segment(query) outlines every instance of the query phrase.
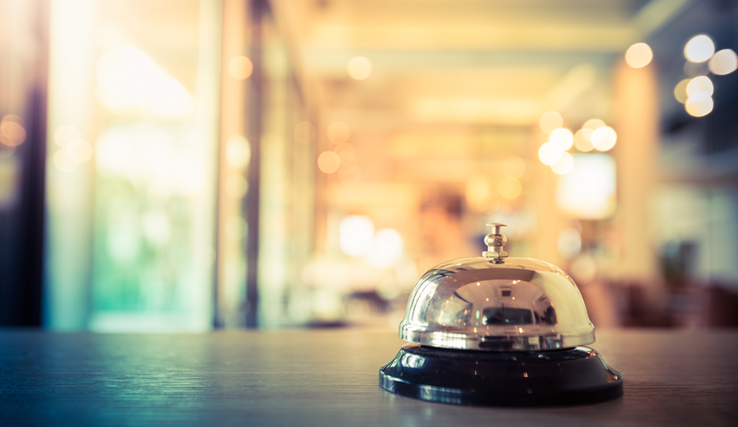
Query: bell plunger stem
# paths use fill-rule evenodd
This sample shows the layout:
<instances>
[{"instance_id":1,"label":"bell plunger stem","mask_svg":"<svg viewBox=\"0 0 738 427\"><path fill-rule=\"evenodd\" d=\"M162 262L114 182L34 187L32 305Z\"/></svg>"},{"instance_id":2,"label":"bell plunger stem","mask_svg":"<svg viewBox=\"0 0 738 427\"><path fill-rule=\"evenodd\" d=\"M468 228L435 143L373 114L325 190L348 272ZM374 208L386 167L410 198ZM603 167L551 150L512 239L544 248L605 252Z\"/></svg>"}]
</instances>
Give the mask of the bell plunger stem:
<instances>
[{"instance_id":1,"label":"bell plunger stem","mask_svg":"<svg viewBox=\"0 0 738 427\"><path fill-rule=\"evenodd\" d=\"M487 226L493 227L492 233L485 236L484 242L487 246L488 250L483 252L482 256L486 258L489 263L504 263L504 259L508 256L507 252L502 249L507 242L506 236L500 233L501 227L508 225L501 223L488 223Z\"/></svg>"}]
</instances>

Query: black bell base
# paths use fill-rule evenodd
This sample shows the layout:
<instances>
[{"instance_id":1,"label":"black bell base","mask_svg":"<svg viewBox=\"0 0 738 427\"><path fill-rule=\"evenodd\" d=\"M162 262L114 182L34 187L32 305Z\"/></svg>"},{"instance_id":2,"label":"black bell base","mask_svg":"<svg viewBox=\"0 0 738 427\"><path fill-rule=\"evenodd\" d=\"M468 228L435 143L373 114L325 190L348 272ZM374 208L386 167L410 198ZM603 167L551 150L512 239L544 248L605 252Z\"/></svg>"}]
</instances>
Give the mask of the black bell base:
<instances>
[{"instance_id":1,"label":"black bell base","mask_svg":"<svg viewBox=\"0 0 738 427\"><path fill-rule=\"evenodd\" d=\"M623 376L608 366L596 351L586 346L559 350L522 352L451 350L410 344L402 347L395 358L379 370L379 385L384 389L399 395L431 401L467 405L510 406L544 406L586 404L600 402L617 398L623 395Z\"/></svg>"}]
</instances>

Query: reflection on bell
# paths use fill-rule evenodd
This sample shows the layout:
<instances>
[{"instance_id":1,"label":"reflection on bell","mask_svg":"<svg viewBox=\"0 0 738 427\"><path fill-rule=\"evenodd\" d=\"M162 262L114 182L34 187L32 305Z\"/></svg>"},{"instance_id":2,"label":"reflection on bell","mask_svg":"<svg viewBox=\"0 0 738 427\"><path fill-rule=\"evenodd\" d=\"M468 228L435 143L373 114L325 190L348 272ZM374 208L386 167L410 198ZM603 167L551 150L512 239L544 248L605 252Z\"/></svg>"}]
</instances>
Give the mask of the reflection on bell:
<instances>
[{"instance_id":1,"label":"reflection on bell","mask_svg":"<svg viewBox=\"0 0 738 427\"><path fill-rule=\"evenodd\" d=\"M567 274L552 264L528 258L509 258L503 248L508 239L499 230L506 224L492 223L493 232L484 238L488 248L481 257L456 259L437 266L425 273L416 283L399 329L399 337L411 343L402 347L394 359L379 370L379 381L382 388L401 395L446 403L490 405L547 405L593 403L622 396L622 376L607 365L596 351L585 346L595 341L594 329L577 286Z\"/></svg>"}]
</instances>

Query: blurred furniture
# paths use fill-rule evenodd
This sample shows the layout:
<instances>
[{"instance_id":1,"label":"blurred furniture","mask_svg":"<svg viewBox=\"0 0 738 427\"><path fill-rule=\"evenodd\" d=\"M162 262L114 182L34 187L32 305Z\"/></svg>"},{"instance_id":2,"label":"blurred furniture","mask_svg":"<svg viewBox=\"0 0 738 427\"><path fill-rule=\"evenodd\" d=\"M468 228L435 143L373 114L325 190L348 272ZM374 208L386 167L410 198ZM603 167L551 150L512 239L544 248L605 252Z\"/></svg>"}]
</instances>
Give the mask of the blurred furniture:
<instances>
[{"instance_id":1,"label":"blurred furniture","mask_svg":"<svg viewBox=\"0 0 738 427\"><path fill-rule=\"evenodd\" d=\"M706 300L704 309L702 315L704 325L710 327L738 327L738 293L734 292L735 286L716 284L711 285L703 290Z\"/></svg>"},{"instance_id":2,"label":"blurred furniture","mask_svg":"<svg viewBox=\"0 0 738 427\"><path fill-rule=\"evenodd\" d=\"M595 348L626 377L624 397L601 404L568 407L512 408L469 407L432 403L393 395L378 388L378 369L395 355L403 343L392 330L345 329L271 332L248 331L164 335L61 333L0 329L0 425L138 425L260 425L281 426L422 425L426 426L471 425L562 426L580 425L733 426L738 416L735 396L738 391L738 365L733 361L738 348L738 330L721 331L655 330L600 330Z\"/></svg>"}]
</instances>

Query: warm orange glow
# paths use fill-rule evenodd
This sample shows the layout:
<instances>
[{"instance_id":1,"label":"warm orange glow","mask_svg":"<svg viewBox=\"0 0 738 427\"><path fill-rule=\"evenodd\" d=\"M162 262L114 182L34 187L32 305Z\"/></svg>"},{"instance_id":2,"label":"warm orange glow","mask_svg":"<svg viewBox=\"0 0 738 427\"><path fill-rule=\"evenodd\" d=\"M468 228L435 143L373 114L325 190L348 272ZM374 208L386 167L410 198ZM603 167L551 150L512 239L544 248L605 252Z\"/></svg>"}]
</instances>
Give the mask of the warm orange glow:
<instances>
[{"instance_id":1,"label":"warm orange glow","mask_svg":"<svg viewBox=\"0 0 738 427\"><path fill-rule=\"evenodd\" d=\"M242 80L246 79L252 75L253 69L253 65L252 61L248 58L244 56L233 56L229 61L228 66L228 70L231 75L232 76L237 79Z\"/></svg>"},{"instance_id":2,"label":"warm orange glow","mask_svg":"<svg viewBox=\"0 0 738 427\"><path fill-rule=\"evenodd\" d=\"M321 171L327 174L331 174L337 171L341 165L340 158L336 152L330 151L325 151L319 156L318 161L318 166Z\"/></svg>"},{"instance_id":3,"label":"warm orange glow","mask_svg":"<svg viewBox=\"0 0 738 427\"><path fill-rule=\"evenodd\" d=\"M593 132L591 137L592 143L597 150L602 151L607 151L614 147L616 143L617 139L617 135L613 128L605 126L602 127L598 128Z\"/></svg>"},{"instance_id":4,"label":"warm orange glow","mask_svg":"<svg viewBox=\"0 0 738 427\"><path fill-rule=\"evenodd\" d=\"M27 135L25 130L21 123L10 118L11 115L6 115L0 123L0 143L1 143L7 146L14 147L22 144L25 140Z\"/></svg>"},{"instance_id":5,"label":"warm orange glow","mask_svg":"<svg viewBox=\"0 0 738 427\"><path fill-rule=\"evenodd\" d=\"M372 64L369 59L359 56L360 57L355 57L349 60L347 64L347 71L350 77L356 80L363 80L369 77L372 73L373 68Z\"/></svg>"},{"instance_id":6,"label":"warm orange glow","mask_svg":"<svg viewBox=\"0 0 738 427\"><path fill-rule=\"evenodd\" d=\"M715 53L709 61L708 66L711 72L717 75L727 75L738 69L738 55L731 49L724 49Z\"/></svg>"},{"instance_id":7,"label":"warm orange glow","mask_svg":"<svg viewBox=\"0 0 738 427\"><path fill-rule=\"evenodd\" d=\"M304 121L296 124L294 128L294 136L297 141L303 144L308 144L313 141L317 133L314 125L310 122Z\"/></svg>"},{"instance_id":8,"label":"warm orange glow","mask_svg":"<svg viewBox=\"0 0 738 427\"><path fill-rule=\"evenodd\" d=\"M707 35L696 35L685 45L684 54L687 60L691 62L698 63L704 62L710 59L715 51L715 47L713 42Z\"/></svg>"},{"instance_id":9,"label":"warm orange glow","mask_svg":"<svg viewBox=\"0 0 738 427\"><path fill-rule=\"evenodd\" d=\"M563 119L561 115L557 112L553 111L548 111L541 116L539 120L539 125L541 129L544 133L549 134L563 125Z\"/></svg>"},{"instance_id":10,"label":"warm orange glow","mask_svg":"<svg viewBox=\"0 0 738 427\"><path fill-rule=\"evenodd\" d=\"M243 176L239 175L233 175L228 177L225 183L225 189L226 195L230 198L237 200L243 198L246 194L248 190L248 182Z\"/></svg>"},{"instance_id":11,"label":"warm orange glow","mask_svg":"<svg viewBox=\"0 0 738 427\"><path fill-rule=\"evenodd\" d=\"M507 177L499 182L498 188L499 194L504 198L511 200L517 198L520 194L522 189L522 185L518 179L510 177Z\"/></svg>"},{"instance_id":12,"label":"warm orange glow","mask_svg":"<svg viewBox=\"0 0 738 427\"><path fill-rule=\"evenodd\" d=\"M339 179L342 184L349 185L355 185L360 183L362 175L360 169L355 165L348 165L346 166L342 166L339 171Z\"/></svg>"},{"instance_id":13,"label":"warm orange glow","mask_svg":"<svg viewBox=\"0 0 738 427\"><path fill-rule=\"evenodd\" d=\"M6 114L0 121L0 123L7 122L13 122L17 123L21 125L25 125L23 119L19 116L15 114Z\"/></svg>"},{"instance_id":14,"label":"warm orange glow","mask_svg":"<svg viewBox=\"0 0 738 427\"><path fill-rule=\"evenodd\" d=\"M467 182L465 189L465 193L467 205L472 209L478 212L490 214L496 211L499 206L499 201L496 193L492 188L496 184L483 175L479 175Z\"/></svg>"},{"instance_id":15,"label":"warm orange glow","mask_svg":"<svg viewBox=\"0 0 738 427\"><path fill-rule=\"evenodd\" d=\"M588 152L594 149L594 146L591 142L591 137L594 129L583 128L578 130L574 136L574 146L580 151L584 152Z\"/></svg>"},{"instance_id":16,"label":"warm orange glow","mask_svg":"<svg viewBox=\"0 0 738 427\"><path fill-rule=\"evenodd\" d=\"M630 66L634 68L642 68L646 66L650 63L653 58L653 53L649 45L645 43L636 43L629 47L625 54L626 63Z\"/></svg>"},{"instance_id":17,"label":"warm orange glow","mask_svg":"<svg viewBox=\"0 0 738 427\"><path fill-rule=\"evenodd\" d=\"M503 164L503 172L506 176L515 178L519 178L523 176L526 169L526 165L524 160L518 157L513 156L506 159Z\"/></svg>"},{"instance_id":18,"label":"warm orange glow","mask_svg":"<svg viewBox=\"0 0 738 427\"><path fill-rule=\"evenodd\" d=\"M483 210L485 204L491 195L488 181L482 177L478 177L468 181L465 188L465 194L468 204L472 207L478 210Z\"/></svg>"},{"instance_id":19,"label":"warm orange glow","mask_svg":"<svg viewBox=\"0 0 738 427\"><path fill-rule=\"evenodd\" d=\"M712 81L706 76L698 76L691 80L686 87L686 91L688 98L698 92L705 92L711 96L714 91L714 87Z\"/></svg>"},{"instance_id":20,"label":"warm orange glow","mask_svg":"<svg viewBox=\"0 0 738 427\"><path fill-rule=\"evenodd\" d=\"M23 126L23 120L18 116L14 114L6 114L0 122L0 144L10 147L15 147L23 143L27 136L26 130Z\"/></svg>"},{"instance_id":21,"label":"warm orange glow","mask_svg":"<svg viewBox=\"0 0 738 427\"><path fill-rule=\"evenodd\" d=\"M337 145L334 150L339 157L342 165L348 165L354 163L356 160L356 151L354 147L350 144L346 143L342 143Z\"/></svg>"},{"instance_id":22,"label":"warm orange glow","mask_svg":"<svg viewBox=\"0 0 738 427\"><path fill-rule=\"evenodd\" d=\"M551 167L554 172L559 175L564 175L570 172L573 168L574 164L574 160L571 154L564 152L562 156L560 161L553 165Z\"/></svg>"},{"instance_id":23,"label":"warm orange glow","mask_svg":"<svg viewBox=\"0 0 738 427\"><path fill-rule=\"evenodd\" d=\"M687 87L691 80L692 79L682 79L676 86L674 90L674 95L678 102L685 104L688 98Z\"/></svg>"},{"instance_id":24,"label":"warm orange glow","mask_svg":"<svg viewBox=\"0 0 738 427\"><path fill-rule=\"evenodd\" d=\"M80 139L74 139L68 143L65 149L68 157L73 161L77 163L84 163L92 158L93 150L91 145L87 141Z\"/></svg>"},{"instance_id":25,"label":"warm orange glow","mask_svg":"<svg viewBox=\"0 0 738 427\"><path fill-rule=\"evenodd\" d=\"M557 163L561 158L563 151L559 145L551 142L547 142L542 145L539 150L538 154L540 159L542 163L550 166Z\"/></svg>"},{"instance_id":26,"label":"warm orange glow","mask_svg":"<svg viewBox=\"0 0 738 427\"><path fill-rule=\"evenodd\" d=\"M336 144L340 144L348 141L351 133L351 131L348 125L344 123L340 122L334 122L328 126L327 131L328 138L332 143Z\"/></svg>"},{"instance_id":27,"label":"warm orange glow","mask_svg":"<svg viewBox=\"0 0 738 427\"><path fill-rule=\"evenodd\" d=\"M596 129L600 127L606 126L605 122L599 119L594 118L586 121L582 127L582 128L595 130Z\"/></svg>"},{"instance_id":28,"label":"warm orange glow","mask_svg":"<svg viewBox=\"0 0 738 427\"><path fill-rule=\"evenodd\" d=\"M685 104L685 108L687 113L695 117L702 117L710 113L713 109L714 104L711 96L706 92L697 92L690 97Z\"/></svg>"},{"instance_id":29,"label":"warm orange glow","mask_svg":"<svg viewBox=\"0 0 738 427\"><path fill-rule=\"evenodd\" d=\"M551 132L549 139L549 141L556 144L560 146L563 151L567 150L572 147L574 139L572 132L568 129L564 128L558 128Z\"/></svg>"}]
</instances>

